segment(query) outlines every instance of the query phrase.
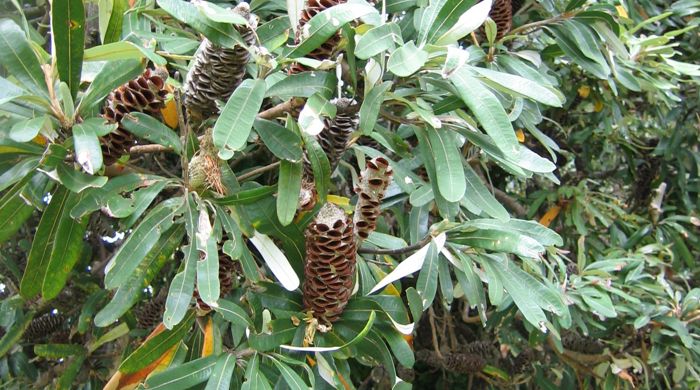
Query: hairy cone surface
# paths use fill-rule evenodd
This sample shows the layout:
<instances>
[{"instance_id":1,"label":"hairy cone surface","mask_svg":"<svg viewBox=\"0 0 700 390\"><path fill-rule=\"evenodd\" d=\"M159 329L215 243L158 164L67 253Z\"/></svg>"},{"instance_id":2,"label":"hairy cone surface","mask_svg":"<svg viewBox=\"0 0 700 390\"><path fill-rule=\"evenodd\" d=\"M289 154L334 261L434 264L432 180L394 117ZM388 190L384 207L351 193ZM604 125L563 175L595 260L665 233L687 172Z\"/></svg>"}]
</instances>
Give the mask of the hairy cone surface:
<instances>
[{"instance_id":1,"label":"hairy cone surface","mask_svg":"<svg viewBox=\"0 0 700 390\"><path fill-rule=\"evenodd\" d=\"M352 294L356 262L356 247L352 220L339 208L331 203L327 203L323 206L314 220L306 229L306 251L305 278L303 286L303 299L305 308L312 311L312 315L322 323L329 324L335 321L339 318Z\"/></svg>"},{"instance_id":2,"label":"hairy cone surface","mask_svg":"<svg viewBox=\"0 0 700 390\"><path fill-rule=\"evenodd\" d=\"M166 71L147 69L142 75L119 87L110 93L103 108L102 117L111 123L115 123L119 125L116 130L106 135L101 138L103 157L105 165L111 165L123 155L128 153L135 140L134 135L122 128L121 121L126 114L134 112L141 112L156 117L160 116L160 111L163 107L167 92L164 88L167 75Z\"/></svg>"},{"instance_id":3,"label":"hairy cone surface","mask_svg":"<svg viewBox=\"0 0 700 390\"><path fill-rule=\"evenodd\" d=\"M497 32L496 39L499 39L506 35L512 28L512 18L513 12L511 0L495 0L488 16L497 24Z\"/></svg>"},{"instance_id":4,"label":"hairy cone surface","mask_svg":"<svg viewBox=\"0 0 700 390\"><path fill-rule=\"evenodd\" d=\"M205 118L218 112L215 101L219 100L225 103L244 78L246 73L246 65L249 61L250 55L246 47L237 45L232 48L223 48L204 38L195 56L194 61L186 78L184 104L189 114L198 119ZM248 20L249 25L240 25L234 26L249 47L255 43L255 35L254 30L257 26L257 20L250 12L250 6L246 3L241 3L232 10Z\"/></svg>"},{"instance_id":5,"label":"hairy cone surface","mask_svg":"<svg viewBox=\"0 0 700 390\"><path fill-rule=\"evenodd\" d=\"M376 229L377 220L381 212L380 208L380 204L386 189L390 183L393 172L387 160L381 157L377 157L367 161L365 170L362 172L355 190L358 195L358 201L356 205L354 216L354 222L357 236L362 240L367 238L371 232Z\"/></svg>"}]
</instances>

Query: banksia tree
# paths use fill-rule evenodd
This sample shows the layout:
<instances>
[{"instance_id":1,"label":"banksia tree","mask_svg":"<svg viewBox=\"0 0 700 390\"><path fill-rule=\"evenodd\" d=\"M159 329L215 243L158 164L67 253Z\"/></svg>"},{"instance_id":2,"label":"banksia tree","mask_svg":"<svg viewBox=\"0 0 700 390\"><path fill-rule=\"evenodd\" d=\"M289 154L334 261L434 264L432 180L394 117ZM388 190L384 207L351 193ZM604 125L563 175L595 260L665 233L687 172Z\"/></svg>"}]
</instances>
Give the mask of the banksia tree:
<instances>
[{"instance_id":1,"label":"banksia tree","mask_svg":"<svg viewBox=\"0 0 700 390\"><path fill-rule=\"evenodd\" d=\"M354 235L353 222L341 209L330 203L326 203L306 229L306 261L304 271L305 279L303 285L303 300L305 308L311 312L314 318L327 325L335 321L339 318L352 294L356 262L356 246Z\"/></svg>"},{"instance_id":2,"label":"banksia tree","mask_svg":"<svg viewBox=\"0 0 700 390\"><path fill-rule=\"evenodd\" d=\"M226 48L219 46L207 39L204 39L195 56L186 80L185 89L184 104L192 118L200 120L218 112L216 101L226 102L236 88L244 79L246 72L246 66L250 59L248 48L237 44L232 48ZM239 33L246 45L250 46L255 43L255 29L257 25L257 19L250 12L250 6L246 3L241 3L232 10L249 21L247 25L236 25L235 28Z\"/></svg>"},{"instance_id":3,"label":"banksia tree","mask_svg":"<svg viewBox=\"0 0 700 390\"><path fill-rule=\"evenodd\" d=\"M375 230L378 217L381 213L380 204L386 190L391 180L393 172L387 160L381 157L367 161L365 170L362 172L355 190L358 195L358 199L355 210L354 217L354 223L357 237L362 240L366 239L371 232Z\"/></svg>"},{"instance_id":4,"label":"banksia tree","mask_svg":"<svg viewBox=\"0 0 700 390\"><path fill-rule=\"evenodd\" d=\"M102 137L101 141L104 163L108 165L112 164L123 155L128 153L135 140L135 136L120 125L124 116L133 112L141 112L156 117L160 116L160 111L163 107L166 96L165 83L168 77L167 72L160 68L153 71L149 68L140 76L119 87L110 93L103 108L102 117L111 123L119 125L114 131Z\"/></svg>"},{"instance_id":5,"label":"banksia tree","mask_svg":"<svg viewBox=\"0 0 700 390\"><path fill-rule=\"evenodd\" d=\"M301 42L304 34L304 27L314 16L323 11L336 5L346 3L348 0L309 0L300 15L295 41L297 44ZM320 61L332 59L334 54L341 42L342 38L339 32L332 36L317 48L306 54L305 57L311 58ZM310 69L305 66L296 62L289 67L289 74L296 74Z\"/></svg>"}]
</instances>

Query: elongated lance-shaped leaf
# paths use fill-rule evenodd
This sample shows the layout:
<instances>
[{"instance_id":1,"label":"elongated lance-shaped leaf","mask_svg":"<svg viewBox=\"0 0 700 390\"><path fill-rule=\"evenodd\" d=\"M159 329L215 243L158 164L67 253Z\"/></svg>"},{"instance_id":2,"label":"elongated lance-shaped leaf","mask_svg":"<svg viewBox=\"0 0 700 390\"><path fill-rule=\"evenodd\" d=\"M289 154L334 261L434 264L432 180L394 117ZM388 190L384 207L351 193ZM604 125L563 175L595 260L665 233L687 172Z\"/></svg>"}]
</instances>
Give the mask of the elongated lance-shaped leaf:
<instances>
[{"instance_id":1,"label":"elongated lance-shaped leaf","mask_svg":"<svg viewBox=\"0 0 700 390\"><path fill-rule=\"evenodd\" d=\"M127 130L140 137L164 146L171 148L177 153L181 153L181 143L179 137L172 129L168 127L161 121L149 115L142 113L136 112L128 115L121 121L121 125Z\"/></svg>"},{"instance_id":2,"label":"elongated lance-shaped leaf","mask_svg":"<svg viewBox=\"0 0 700 390\"><path fill-rule=\"evenodd\" d=\"M166 201L155 207L134 230L115 254L106 267L105 282L105 288L116 288L126 281L126 280L137 267L156 243L163 232L172 226L174 219L178 213L183 200L182 198L174 198Z\"/></svg>"},{"instance_id":3,"label":"elongated lance-shaped leaf","mask_svg":"<svg viewBox=\"0 0 700 390\"><path fill-rule=\"evenodd\" d=\"M76 156L76 161L82 166L83 170L89 174L93 174L101 168L103 163L103 159L102 152L98 138L94 128L86 124L76 124L73 128L73 133Z\"/></svg>"},{"instance_id":4,"label":"elongated lance-shaped leaf","mask_svg":"<svg viewBox=\"0 0 700 390\"><path fill-rule=\"evenodd\" d=\"M185 231L184 224L178 224L173 226L161 236L156 244L137 268L131 275L117 290L114 296L106 306L96 314L94 321L96 325L102 327L111 325L132 307L138 300L144 290L167 262L171 259L171 256L182 241Z\"/></svg>"},{"instance_id":5,"label":"elongated lance-shaped leaf","mask_svg":"<svg viewBox=\"0 0 700 390\"><path fill-rule=\"evenodd\" d=\"M195 314L192 310L187 317L179 324L171 330L165 330L151 338L147 339L143 344L122 361L119 367L119 371L127 374L135 372L147 366L158 358L174 345L181 341L189 331L194 321Z\"/></svg>"},{"instance_id":6,"label":"elongated lance-shaped leaf","mask_svg":"<svg viewBox=\"0 0 700 390\"><path fill-rule=\"evenodd\" d=\"M218 356L211 355L206 357L198 359L176 366L170 368L164 371L149 376L145 383L145 387L151 390L183 390L191 388L206 381L210 377L217 362Z\"/></svg>"},{"instance_id":7,"label":"elongated lance-shaped leaf","mask_svg":"<svg viewBox=\"0 0 700 390\"><path fill-rule=\"evenodd\" d=\"M31 311L25 314L22 318L14 323L0 339L0 357L3 357L9 350L17 345L26 329L29 325L34 317L35 312Z\"/></svg>"},{"instance_id":8,"label":"elongated lance-shaped leaf","mask_svg":"<svg viewBox=\"0 0 700 390\"><path fill-rule=\"evenodd\" d=\"M0 62L15 79L27 90L35 94L44 97L48 97L47 92L45 78L37 57L34 53L23 31L15 22L10 19L2 19L0 22L0 54Z\"/></svg>"},{"instance_id":9,"label":"elongated lance-shaped leaf","mask_svg":"<svg viewBox=\"0 0 700 390\"><path fill-rule=\"evenodd\" d=\"M73 98L75 98L80 84L81 73L83 61L83 57L85 34L85 12L82 0L53 0L51 8L51 28L52 32L51 36L53 40L57 67L60 80L66 83L69 87Z\"/></svg>"},{"instance_id":10,"label":"elongated lance-shaped leaf","mask_svg":"<svg viewBox=\"0 0 700 390\"><path fill-rule=\"evenodd\" d=\"M226 390L230 388L231 381L237 361L235 354L227 353L221 355L217 361L216 365L211 373L205 390Z\"/></svg>"},{"instance_id":11,"label":"elongated lance-shaped leaf","mask_svg":"<svg viewBox=\"0 0 700 390\"><path fill-rule=\"evenodd\" d=\"M423 310L427 310L432 304L436 294L438 281L438 273L439 269L438 265L439 257L438 255L439 251L435 243L431 241L428 245L428 249L416 284L416 289L421 296L423 301Z\"/></svg>"},{"instance_id":12,"label":"elongated lance-shaped leaf","mask_svg":"<svg viewBox=\"0 0 700 390\"><path fill-rule=\"evenodd\" d=\"M20 286L20 291L23 297L28 299L33 297L41 291L42 287L47 271L56 239L66 207L74 204L71 193L64 187L59 187L57 191L53 193L50 201L43 214L32 243L32 247L29 253L27 264Z\"/></svg>"},{"instance_id":13,"label":"elongated lance-shaped leaf","mask_svg":"<svg viewBox=\"0 0 700 390\"><path fill-rule=\"evenodd\" d=\"M25 180L17 183L0 198L0 244L13 236L21 228L24 223L31 215L34 209L23 200L20 195L26 184Z\"/></svg>"},{"instance_id":14,"label":"elongated lance-shaped leaf","mask_svg":"<svg viewBox=\"0 0 700 390\"><path fill-rule=\"evenodd\" d=\"M281 282L285 289L292 291L299 287L300 281L297 275L284 254L275 244L269 236L260 233L256 231L254 236L250 238L250 242L257 248L268 266L277 279Z\"/></svg>"},{"instance_id":15,"label":"elongated lance-shaped leaf","mask_svg":"<svg viewBox=\"0 0 700 390\"><path fill-rule=\"evenodd\" d=\"M223 299L219 299L219 306L214 309L220 313L226 320L234 324L248 326L253 326L253 323L248 315L243 308L236 304L230 301Z\"/></svg>"},{"instance_id":16,"label":"elongated lance-shaped leaf","mask_svg":"<svg viewBox=\"0 0 700 390\"><path fill-rule=\"evenodd\" d=\"M393 85L391 81L387 81L372 88L363 102L359 112L360 121L359 122L359 127L363 134L368 135L373 131L386 93Z\"/></svg>"},{"instance_id":17,"label":"elongated lance-shaped leaf","mask_svg":"<svg viewBox=\"0 0 700 390\"><path fill-rule=\"evenodd\" d=\"M563 102L553 91L541 85L537 81L532 81L520 76L478 67L471 67L471 69L482 76L487 80L504 89L553 107L561 107Z\"/></svg>"},{"instance_id":18,"label":"elongated lance-shaped leaf","mask_svg":"<svg viewBox=\"0 0 700 390\"><path fill-rule=\"evenodd\" d=\"M288 225L292 222L297 209L301 187L301 183L303 168L301 162L290 162L283 159L280 166L279 174L278 191L276 203L277 213L280 223L284 226Z\"/></svg>"},{"instance_id":19,"label":"elongated lance-shaped leaf","mask_svg":"<svg viewBox=\"0 0 700 390\"><path fill-rule=\"evenodd\" d=\"M467 163L464 167L466 185L465 199L468 199L469 203L476 205L479 209L484 211L488 215L503 221L510 219L508 212L491 193L471 167Z\"/></svg>"},{"instance_id":20,"label":"elongated lance-shaped leaf","mask_svg":"<svg viewBox=\"0 0 700 390\"><path fill-rule=\"evenodd\" d=\"M497 97L483 85L481 81L471 75L469 70L462 68L454 72L450 78L456 89L459 95L483 127L486 132L493 140L495 144L506 156L513 155L518 153L519 144L513 128L503 107Z\"/></svg>"},{"instance_id":21,"label":"elongated lance-shaped leaf","mask_svg":"<svg viewBox=\"0 0 700 390\"><path fill-rule=\"evenodd\" d=\"M220 294L219 267L218 249L215 235L210 235L206 241L205 247L198 247L200 254L200 260L196 262L197 274L197 287L201 299L209 306L216 307Z\"/></svg>"},{"instance_id":22,"label":"elongated lance-shaped leaf","mask_svg":"<svg viewBox=\"0 0 700 390\"><path fill-rule=\"evenodd\" d=\"M460 152L455 142L453 134L447 130L428 127L427 132L429 141L434 152L435 167L437 174L437 181L440 192L447 201L453 202L457 202L464 196L466 188L466 182Z\"/></svg>"},{"instance_id":23,"label":"elongated lance-shaped leaf","mask_svg":"<svg viewBox=\"0 0 700 390\"><path fill-rule=\"evenodd\" d=\"M245 145L265 95L266 85L265 80L255 79L249 79L242 82L233 93L224 107L213 129L213 140L214 144L219 150L219 156L226 160L232 157L234 151L241 150Z\"/></svg>"},{"instance_id":24,"label":"elongated lance-shaped leaf","mask_svg":"<svg viewBox=\"0 0 700 390\"><path fill-rule=\"evenodd\" d=\"M80 195L71 192L67 201L62 211L54 239L55 239L42 286L42 295L45 300L49 300L54 298L58 295L65 285L68 279L70 273L78 260L84 248L83 240L88 222L88 218L84 218L80 221L76 221L69 217L69 211L76 204L80 197Z\"/></svg>"},{"instance_id":25,"label":"elongated lance-shaped leaf","mask_svg":"<svg viewBox=\"0 0 700 390\"><path fill-rule=\"evenodd\" d=\"M182 271L175 275L171 283L166 302L163 320L164 325L170 329L177 324L183 319L190 304L194 290L197 262L199 258L199 254L194 245L187 245L182 247L184 255L183 261L184 265Z\"/></svg>"}]
</instances>

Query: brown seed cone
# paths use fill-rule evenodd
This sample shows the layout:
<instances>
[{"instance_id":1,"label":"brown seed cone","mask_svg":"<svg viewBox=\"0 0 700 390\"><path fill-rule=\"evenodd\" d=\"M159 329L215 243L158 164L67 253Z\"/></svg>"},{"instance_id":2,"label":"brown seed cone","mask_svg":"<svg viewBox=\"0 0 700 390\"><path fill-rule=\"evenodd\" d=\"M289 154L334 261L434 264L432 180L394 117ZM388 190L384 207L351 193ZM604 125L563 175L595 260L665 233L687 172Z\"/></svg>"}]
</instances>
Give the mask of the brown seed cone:
<instances>
[{"instance_id":1,"label":"brown seed cone","mask_svg":"<svg viewBox=\"0 0 700 390\"><path fill-rule=\"evenodd\" d=\"M146 303L137 308L134 313L137 320L138 327L144 329L152 329L163 321L163 314L165 309L165 305L167 297L168 288L164 285L160 290L156 296Z\"/></svg>"},{"instance_id":2,"label":"brown seed cone","mask_svg":"<svg viewBox=\"0 0 700 390\"><path fill-rule=\"evenodd\" d=\"M65 321L65 317L61 314L47 313L33 319L28 326L24 334L25 341L38 341L50 337L55 332L59 331Z\"/></svg>"},{"instance_id":3,"label":"brown seed cone","mask_svg":"<svg viewBox=\"0 0 700 390\"><path fill-rule=\"evenodd\" d=\"M525 0L511 0L511 4L512 14L514 14L519 10L520 10L525 3Z\"/></svg>"},{"instance_id":4,"label":"brown seed cone","mask_svg":"<svg viewBox=\"0 0 700 390\"><path fill-rule=\"evenodd\" d=\"M498 360L499 355L499 351L491 342L485 341L475 341L467 344L463 347L464 352L480 356L488 361L494 361Z\"/></svg>"},{"instance_id":5,"label":"brown seed cone","mask_svg":"<svg viewBox=\"0 0 700 390\"><path fill-rule=\"evenodd\" d=\"M222 182L222 174L221 167L222 161L218 156L212 140L211 128L206 132L200 144L200 148L190 161L188 174L190 187L196 190L212 190L223 195L226 191Z\"/></svg>"},{"instance_id":6,"label":"brown seed cone","mask_svg":"<svg viewBox=\"0 0 700 390\"><path fill-rule=\"evenodd\" d=\"M475 373L479 372L485 367L486 363L485 359L478 355L467 353L442 353L442 358L440 358L436 352L429 350L421 350L416 353L416 360L424 363L432 367L440 368L457 373Z\"/></svg>"},{"instance_id":7,"label":"brown seed cone","mask_svg":"<svg viewBox=\"0 0 700 390\"><path fill-rule=\"evenodd\" d=\"M317 193L314 182L310 181L306 178L303 178L299 197L299 201L298 210L305 211L309 211L315 207L317 200Z\"/></svg>"},{"instance_id":8,"label":"brown seed cone","mask_svg":"<svg viewBox=\"0 0 700 390\"><path fill-rule=\"evenodd\" d=\"M224 253L220 246L218 255L219 263L219 272L220 296L223 297L233 290L234 283L234 279L241 270L237 266L237 262L231 259L228 255ZM195 287L194 294L197 306L200 310L207 311L211 310L211 307L202 300L197 289Z\"/></svg>"},{"instance_id":9,"label":"brown seed cone","mask_svg":"<svg viewBox=\"0 0 700 390\"><path fill-rule=\"evenodd\" d=\"M246 65L251 58L247 48L237 45L232 48L224 48L204 39L196 53L185 83L185 89L184 104L188 112L193 118L200 120L218 112L216 104L217 99L225 103L246 75ZM254 30L257 26L257 19L250 12L250 6L246 3L241 3L232 10L247 19L250 25L240 25L234 26L248 47L255 43L255 34Z\"/></svg>"},{"instance_id":10,"label":"brown seed cone","mask_svg":"<svg viewBox=\"0 0 700 390\"><path fill-rule=\"evenodd\" d=\"M599 340L589 337L580 335L576 332L572 331L567 331L562 333L561 341L564 348L568 350L585 354L598 354L603 352L605 347Z\"/></svg>"},{"instance_id":11,"label":"brown seed cone","mask_svg":"<svg viewBox=\"0 0 700 390\"><path fill-rule=\"evenodd\" d=\"M366 239L372 231L376 229L377 220L381 212L380 208L380 204L386 189L390 183L393 172L387 160L381 157L370 159L366 164L366 168L361 174L357 185L354 191L359 195L354 214L354 221L356 233L360 240Z\"/></svg>"},{"instance_id":12,"label":"brown seed cone","mask_svg":"<svg viewBox=\"0 0 700 390\"><path fill-rule=\"evenodd\" d=\"M535 357L534 353L532 349L526 349L521 352L513 361L513 363L510 369L510 373L514 375L523 373L530 370L531 365Z\"/></svg>"},{"instance_id":13,"label":"brown seed cone","mask_svg":"<svg viewBox=\"0 0 700 390\"><path fill-rule=\"evenodd\" d=\"M302 39L302 32L304 27L314 16L323 11L336 5L346 3L348 0L309 0L301 13L295 39L295 43L300 43ZM332 58L342 39L339 31L320 46L305 55L306 57L321 61ZM296 63L291 64L288 70L288 74L294 74L310 70L312 70L302 64Z\"/></svg>"},{"instance_id":14,"label":"brown seed cone","mask_svg":"<svg viewBox=\"0 0 700 390\"><path fill-rule=\"evenodd\" d=\"M121 127L120 123L124 116L133 112L141 112L156 117L160 116L160 111L163 107L167 92L164 88L167 75L165 71L147 69L142 75L119 87L110 93L103 108L102 117L111 123L115 123L119 125L116 130L101 138L103 157L105 165L111 165L123 155L127 154L135 139L134 135Z\"/></svg>"},{"instance_id":15,"label":"brown seed cone","mask_svg":"<svg viewBox=\"0 0 700 390\"><path fill-rule=\"evenodd\" d=\"M489 14L489 16L496 24L497 28L497 32L496 39L499 39L506 35L510 30L512 26L512 15L513 13L511 0L495 0L495 1Z\"/></svg>"},{"instance_id":16,"label":"brown seed cone","mask_svg":"<svg viewBox=\"0 0 700 390\"><path fill-rule=\"evenodd\" d=\"M305 233L306 241L305 279L303 285L303 300L305 308L311 311L314 318L327 325L339 319L352 294L356 262L356 247L352 220L340 208L328 202L323 206L314 220L307 228Z\"/></svg>"},{"instance_id":17,"label":"brown seed cone","mask_svg":"<svg viewBox=\"0 0 700 390\"><path fill-rule=\"evenodd\" d=\"M330 171L332 173L346 150L352 134L356 130L359 123L359 115L358 117L359 105L353 99L339 98L334 103L337 108L337 113L333 120L326 119L324 128L320 133L316 135L316 139L326 154L330 164ZM311 166L306 155L304 157L304 176L313 182L313 174Z\"/></svg>"}]
</instances>

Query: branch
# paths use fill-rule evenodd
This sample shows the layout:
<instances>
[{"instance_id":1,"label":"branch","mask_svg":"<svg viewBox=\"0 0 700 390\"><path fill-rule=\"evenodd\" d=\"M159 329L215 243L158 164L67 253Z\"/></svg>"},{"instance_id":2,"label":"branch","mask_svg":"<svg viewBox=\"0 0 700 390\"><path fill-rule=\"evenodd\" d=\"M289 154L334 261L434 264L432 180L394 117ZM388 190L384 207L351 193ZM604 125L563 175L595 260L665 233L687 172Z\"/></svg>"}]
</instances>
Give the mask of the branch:
<instances>
[{"instance_id":1,"label":"branch","mask_svg":"<svg viewBox=\"0 0 700 390\"><path fill-rule=\"evenodd\" d=\"M525 217L527 214L527 209L515 199L513 198L503 191L488 184L488 185L492 190L496 199L504 205L508 209L519 217Z\"/></svg>"},{"instance_id":2,"label":"branch","mask_svg":"<svg viewBox=\"0 0 700 390\"><path fill-rule=\"evenodd\" d=\"M250 178L257 175L271 170L275 168L280 165L279 161L269 164L269 165L254 169L237 177L237 181L242 181Z\"/></svg>"},{"instance_id":3,"label":"branch","mask_svg":"<svg viewBox=\"0 0 700 390\"><path fill-rule=\"evenodd\" d=\"M357 253L366 254L373 254L394 255L398 255L417 251L428 243L429 243L433 236L428 235L418 242L414 244L407 246L403 248L393 249L386 249L364 248L360 248Z\"/></svg>"},{"instance_id":4,"label":"branch","mask_svg":"<svg viewBox=\"0 0 700 390\"><path fill-rule=\"evenodd\" d=\"M551 18L526 24L509 31L507 35L500 39L501 42L507 36L512 36L521 33L539 28L551 24L570 19L576 16L581 10L573 12L567 12L563 14L555 16Z\"/></svg>"},{"instance_id":5,"label":"branch","mask_svg":"<svg viewBox=\"0 0 700 390\"><path fill-rule=\"evenodd\" d=\"M292 113L304 103L304 99L300 98L295 98L275 106L258 114L257 118L264 119L273 119L281 116L286 113ZM129 150L130 155L150 154L151 153L170 152L174 150L172 148L157 144L147 144L145 145L138 145L132 146ZM203 135L197 138L201 141Z\"/></svg>"}]
</instances>

